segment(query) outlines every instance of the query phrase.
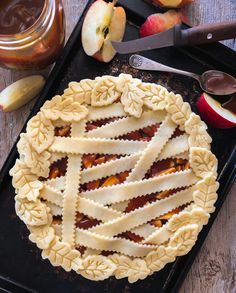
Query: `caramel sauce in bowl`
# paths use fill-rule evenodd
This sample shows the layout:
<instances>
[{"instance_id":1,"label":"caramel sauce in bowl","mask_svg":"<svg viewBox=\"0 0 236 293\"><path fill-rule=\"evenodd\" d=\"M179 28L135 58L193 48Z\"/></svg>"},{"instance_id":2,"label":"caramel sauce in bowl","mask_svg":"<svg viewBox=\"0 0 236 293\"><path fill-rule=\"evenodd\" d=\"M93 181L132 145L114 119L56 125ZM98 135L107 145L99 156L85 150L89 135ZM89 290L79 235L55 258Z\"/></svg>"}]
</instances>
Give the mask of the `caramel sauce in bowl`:
<instances>
[{"instance_id":1,"label":"caramel sauce in bowl","mask_svg":"<svg viewBox=\"0 0 236 293\"><path fill-rule=\"evenodd\" d=\"M224 72L214 70L210 70L205 72L201 75L201 85L203 89L209 93L213 94L222 95L227 95L232 94L236 92L236 79L230 75Z\"/></svg>"},{"instance_id":2,"label":"caramel sauce in bowl","mask_svg":"<svg viewBox=\"0 0 236 293\"><path fill-rule=\"evenodd\" d=\"M0 5L0 66L17 69L40 69L45 67L54 62L59 55L64 45L65 33L64 14L61 0L1 0Z\"/></svg>"}]
</instances>

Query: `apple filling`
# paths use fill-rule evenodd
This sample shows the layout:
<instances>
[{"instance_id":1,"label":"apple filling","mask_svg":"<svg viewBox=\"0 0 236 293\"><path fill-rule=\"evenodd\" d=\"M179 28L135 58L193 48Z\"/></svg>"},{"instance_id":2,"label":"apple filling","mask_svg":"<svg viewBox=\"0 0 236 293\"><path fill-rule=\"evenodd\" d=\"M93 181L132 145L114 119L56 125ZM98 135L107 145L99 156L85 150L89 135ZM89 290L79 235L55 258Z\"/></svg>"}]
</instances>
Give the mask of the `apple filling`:
<instances>
[{"instance_id":1,"label":"apple filling","mask_svg":"<svg viewBox=\"0 0 236 293\"><path fill-rule=\"evenodd\" d=\"M67 126L60 127L56 127L55 130L55 136L65 137L69 137L70 136L71 128L68 124Z\"/></svg>"},{"instance_id":2,"label":"apple filling","mask_svg":"<svg viewBox=\"0 0 236 293\"><path fill-rule=\"evenodd\" d=\"M145 179L189 169L190 167L188 160L177 158L171 158L155 162L148 171L145 176ZM128 213L145 205L168 197L176 192L184 189L183 187L178 189L163 191L158 193L145 195L129 200L123 212ZM125 182L131 170L89 182L80 185L80 191L83 192L118 184ZM155 124L130 133L118 138L120 139L142 141L150 141L154 135L158 130L159 124ZM115 155L87 154L82 156L82 169L87 169L119 158L122 156ZM78 212L76 216L76 227L82 229L89 229L101 223L101 221L92 218ZM50 173L48 179L64 176L66 172L67 164L67 157L53 163L50 168ZM177 214L187 206L184 205L156 218L148 223L160 229L175 214ZM86 132L95 129L120 118L111 118L92 122L88 122L86 126ZM136 242L140 242L144 240L142 237L130 231L127 231L116 236ZM57 127L55 130L55 136L70 137L70 126L65 126L63 127ZM53 224L61 224L62 219L61 215L53 218ZM172 136L172 138L182 135L184 133L177 128ZM85 252L86 248L81 246L77 248L82 254ZM101 254L106 255L113 253L108 251L103 251Z\"/></svg>"}]
</instances>

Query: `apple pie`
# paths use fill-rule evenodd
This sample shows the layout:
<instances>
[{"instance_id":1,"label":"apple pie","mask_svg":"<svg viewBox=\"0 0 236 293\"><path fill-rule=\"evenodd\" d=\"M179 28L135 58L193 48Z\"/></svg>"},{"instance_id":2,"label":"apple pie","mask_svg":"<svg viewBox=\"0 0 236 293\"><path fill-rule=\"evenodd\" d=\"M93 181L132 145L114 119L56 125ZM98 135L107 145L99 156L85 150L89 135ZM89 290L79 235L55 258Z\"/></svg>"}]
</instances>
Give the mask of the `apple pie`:
<instances>
[{"instance_id":1,"label":"apple pie","mask_svg":"<svg viewBox=\"0 0 236 293\"><path fill-rule=\"evenodd\" d=\"M67 272L72 270L91 280L103 280L113 275L118 279L127 277L131 283L146 277L163 268L166 264L174 261L176 257L187 254L195 244L198 235L203 226L207 224L210 215L214 210L214 204L217 199L217 159L210 149L211 138L206 131L207 127L200 117L191 111L190 105L183 101L182 97L157 84L144 82L127 74L121 74L117 77L111 76L98 77L94 80L86 79L76 82L71 82L63 95L57 95L45 103L37 114L28 122L26 133L22 133L18 145L19 157L10 172L16 192L15 201L16 213L27 226L30 233L28 238L42 250L42 257L49 260L53 266L62 266Z\"/></svg>"}]
</instances>

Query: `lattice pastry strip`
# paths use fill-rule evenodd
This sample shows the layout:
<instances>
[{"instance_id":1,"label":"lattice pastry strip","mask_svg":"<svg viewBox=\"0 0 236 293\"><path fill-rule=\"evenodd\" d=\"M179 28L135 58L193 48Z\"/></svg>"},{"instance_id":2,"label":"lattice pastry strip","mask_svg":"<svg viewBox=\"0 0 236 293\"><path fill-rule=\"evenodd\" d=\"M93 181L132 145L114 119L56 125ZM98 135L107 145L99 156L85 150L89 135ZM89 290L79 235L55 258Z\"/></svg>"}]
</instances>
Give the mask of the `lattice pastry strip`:
<instances>
[{"instance_id":1,"label":"lattice pastry strip","mask_svg":"<svg viewBox=\"0 0 236 293\"><path fill-rule=\"evenodd\" d=\"M195 188L191 188L186 190L179 192L172 196L165 199L148 204L141 208L137 209L114 220L90 229L90 231L109 237L117 235L123 232L128 231L136 227L146 223L154 218L166 213L179 206L181 206L192 201L192 195Z\"/></svg>"},{"instance_id":2,"label":"lattice pastry strip","mask_svg":"<svg viewBox=\"0 0 236 293\"><path fill-rule=\"evenodd\" d=\"M170 117L167 116L165 120L164 120L162 124L153 137L151 141L140 157L140 158L132 171L126 181L129 182L140 180L143 178L148 170L152 165L157 158L162 149L169 139L173 133L176 127L176 125L171 121Z\"/></svg>"},{"instance_id":3,"label":"lattice pastry strip","mask_svg":"<svg viewBox=\"0 0 236 293\"><path fill-rule=\"evenodd\" d=\"M132 182L125 184L116 185L114 186L101 188L94 190L83 192L81 192L80 196L85 198L92 199L97 202L103 204L109 204L127 200L143 195L143 193L147 194L173 189L179 188L184 186L188 186L192 185L198 181L198 179L190 169L185 171L177 172L175 173L142 180L136 182Z\"/></svg>"},{"instance_id":4,"label":"lattice pastry strip","mask_svg":"<svg viewBox=\"0 0 236 293\"><path fill-rule=\"evenodd\" d=\"M145 224L131 230L131 232L143 238L145 238L154 233L157 229L156 227L150 224ZM60 216L62 213L62 209L58 206L49 202L47 202L47 204L50 208L53 216ZM57 224L54 224L53 226L56 230L56 235L60 236L61 238L61 225ZM98 216L102 215L98 212L96 212L97 217L95 218L106 221L103 219L109 220L109 219L109 218L101 217ZM92 213L88 213L88 216L94 216L94 215L93 211ZM96 249L96 254L100 254L102 252L97 250ZM86 249L86 254L89 254ZM112 216L114 217L110 219L113 219L116 217ZM82 203L86 203L85 201Z\"/></svg>"},{"instance_id":5,"label":"lattice pastry strip","mask_svg":"<svg viewBox=\"0 0 236 293\"><path fill-rule=\"evenodd\" d=\"M151 203L128 214L123 214L120 212L113 210L112 208L104 207L90 200L81 198L78 204L77 210L81 213L85 214L93 218L96 218L106 223L102 224L90 229L91 231L107 236L114 236L123 232L131 230L146 223L152 219L168 212L174 209L179 206L186 204L192 201L192 197L194 188L190 188L183 191L181 191L172 196L162 200ZM43 194L43 198L59 206L62 206L62 194L51 189L47 187L47 191ZM124 226L123 223L128 223ZM139 236L141 234L137 232Z\"/></svg>"},{"instance_id":6,"label":"lattice pastry strip","mask_svg":"<svg viewBox=\"0 0 236 293\"><path fill-rule=\"evenodd\" d=\"M85 183L101 178L106 177L120 173L126 171L133 169L139 158L141 153L137 153L135 154L124 157L104 163L103 164L88 168L81 171L81 184ZM186 155L183 155L184 151L188 150L188 139L187 135L183 135L169 140L165 146L164 150L162 150L157 160L157 161L169 158L176 158L174 157L181 158L186 159ZM58 178L47 180L47 184L51 186L60 190L64 189L65 183L65 177L63 176Z\"/></svg>"},{"instance_id":7,"label":"lattice pastry strip","mask_svg":"<svg viewBox=\"0 0 236 293\"><path fill-rule=\"evenodd\" d=\"M55 152L62 152L72 154L85 154L94 152L94 144L96 144L96 151L101 154L116 154L125 155L132 154L144 150L147 145L147 142L133 141L113 140L109 139L93 138L74 138L55 137L53 144L50 147L50 151ZM65 151L64 145L67 145L67 150Z\"/></svg>"},{"instance_id":8,"label":"lattice pastry strip","mask_svg":"<svg viewBox=\"0 0 236 293\"><path fill-rule=\"evenodd\" d=\"M154 245L138 244L126 239L115 237L106 237L99 234L94 233L90 231L76 228L76 241L77 245L86 246L96 250L102 251L106 246L111 251L123 253L123 254L131 256L143 256L157 247ZM61 233L61 227L57 225L56 230L57 228L57 234L60 235Z\"/></svg>"},{"instance_id":9,"label":"lattice pastry strip","mask_svg":"<svg viewBox=\"0 0 236 293\"><path fill-rule=\"evenodd\" d=\"M122 214L121 212L114 210L110 207L107 207L95 202L92 200L84 198L80 198L78 202L77 209L78 212L86 214L92 218L96 218L105 222L108 221L112 220L121 216ZM54 189L46 185L42 191L41 193L41 197L45 200L58 206L62 208L63 207L62 200L63 196L62 192L57 191Z\"/></svg>"},{"instance_id":10,"label":"lattice pastry strip","mask_svg":"<svg viewBox=\"0 0 236 293\"><path fill-rule=\"evenodd\" d=\"M121 136L125 134L127 134L127 129L131 132L137 130L138 130L147 126L159 123L163 121L165 116L165 113L160 111L156 112L152 112L151 111L147 112L144 112L141 118L137 119L133 117L126 117L110 123L93 130L89 131L86 135L86 137L99 138L99 137L108 138L112 138Z\"/></svg>"},{"instance_id":11,"label":"lattice pastry strip","mask_svg":"<svg viewBox=\"0 0 236 293\"><path fill-rule=\"evenodd\" d=\"M206 126L197 115L191 112L189 104L183 101L181 96L168 91L162 86L143 82L125 73L117 77L105 76L90 80L70 83L63 96L57 96L46 102L39 113L28 122L27 134L23 134L18 146L20 158L10 173L13 177L13 184L16 189L16 212L30 230L30 240L43 250L42 257L47 259L55 266L61 265L67 271L73 270L92 280L103 280L114 274L117 278L127 277L131 283L143 278L164 267L166 263L173 261L177 256L185 254L192 248L199 232L209 219L209 213L214 211L214 204L217 198L217 160L210 150L211 139L206 131Z\"/></svg>"},{"instance_id":12,"label":"lattice pastry strip","mask_svg":"<svg viewBox=\"0 0 236 293\"><path fill-rule=\"evenodd\" d=\"M67 165L67 171L65 177L65 188L63 196L63 200L62 229L62 241L67 242L74 247L75 243L74 241L75 239L75 225L76 209L78 198L77 192L78 192L80 180L81 156L69 155ZM85 129L85 123L86 122L82 121L78 123L72 123L71 129L71 133L73 137L78 137L83 136Z\"/></svg>"},{"instance_id":13,"label":"lattice pastry strip","mask_svg":"<svg viewBox=\"0 0 236 293\"><path fill-rule=\"evenodd\" d=\"M87 118L88 121L96 121L96 120L109 118L116 117L125 117L127 116L121 103L117 103L101 108L88 107L89 112Z\"/></svg>"}]
</instances>

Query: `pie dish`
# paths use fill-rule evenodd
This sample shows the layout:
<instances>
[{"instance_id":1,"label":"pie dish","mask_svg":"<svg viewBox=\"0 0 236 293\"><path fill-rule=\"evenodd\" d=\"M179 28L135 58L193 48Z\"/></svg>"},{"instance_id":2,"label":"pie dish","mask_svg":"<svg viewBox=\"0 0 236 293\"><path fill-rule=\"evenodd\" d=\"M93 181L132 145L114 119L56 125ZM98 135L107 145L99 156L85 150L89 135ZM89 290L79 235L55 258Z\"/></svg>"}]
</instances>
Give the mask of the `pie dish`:
<instances>
[{"instance_id":1,"label":"pie dish","mask_svg":"<svg viewBox=\"0 0 236 293\"><path fill-rule=\"evenodd\" d=\"M61 266L67 271L73 270L87 279L99 281L114 276L118 279L127 277L131 283L146 277L163 268L166 264L174 261L176 257L187 254L195 244L198 235L214 210L214 204L217 199L217 159L210 149L211 138L206 131L207 127L200 117L191 111L190 105L183 101L182 97L157 84L143 82L127 74L121 74L117 77L111 76L98 77L94 80L87 79L71 83L61 96L57 95L43 105L39 113L28 122L26 133L22 133L17 146L20 155L10 172L16 192L15 203L16 213L29 229L29 239L42 249L42 257L49 260L53 266Z\"/></svg>"}]
</instances>

